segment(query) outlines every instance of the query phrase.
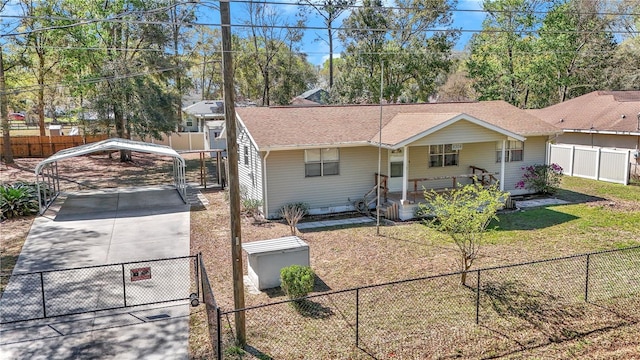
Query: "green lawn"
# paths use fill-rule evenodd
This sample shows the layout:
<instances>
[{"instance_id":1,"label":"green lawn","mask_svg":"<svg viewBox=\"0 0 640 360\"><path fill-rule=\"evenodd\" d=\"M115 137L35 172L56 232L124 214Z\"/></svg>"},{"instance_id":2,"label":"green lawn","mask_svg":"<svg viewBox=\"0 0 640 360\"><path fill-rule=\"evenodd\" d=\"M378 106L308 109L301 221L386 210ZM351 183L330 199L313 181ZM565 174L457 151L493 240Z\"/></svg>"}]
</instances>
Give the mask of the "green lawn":
<instances>
[{"instance_id":1,"label":"green lawn","mask_svg":"<svg viewBox=\"0 0 640 360\"><path fill-rule=\"evenodd\" d=\"M636 313L640 313L639 286L619 286L627 282L628 270L638 276L637 250L628 255L592 256L591 292L598 305L584 303L585 257L483 272L481 289L480 326L475 324L475 275L469 275L468 287L460 287L459 275L378 287L360 291L361 350L353 347L356 297L354 291L312 299L314 312L300 315L285 304L247 311L248 342L254 355L247 358L374 358L420 358L443 357L481 358L496 356L511 358L623 358L640 351ZM640 245L640 188L566 177L557 196L571 203L502 213L486 235L473 269L562 257L596 251ZM307 232L300 235L310 246L312 267L322 282L316 293L440 274L456 271L458 252L447 236L436 232L416 221L381 227L381 236L376 236L374 226L333 228ZM225 310L232 309L231 275L227 241L223 232L229 219L221 194L206 194L211 203L223 206L192 214L192 248L203 252L207 268L216 269L212 282L218 303ZM243 224L243 242L286 236L289 229L282 223L256 224L246 220ZM281 291L246 294L246 306L285 300ZM201 332L194 325L192 346L202 351L194 337ZM198 324L199 314L195 312L193 324ZM224 322L232 324L233 315ZM212 239L211 233L222 234Z\"/></svg>"}]
</instances>

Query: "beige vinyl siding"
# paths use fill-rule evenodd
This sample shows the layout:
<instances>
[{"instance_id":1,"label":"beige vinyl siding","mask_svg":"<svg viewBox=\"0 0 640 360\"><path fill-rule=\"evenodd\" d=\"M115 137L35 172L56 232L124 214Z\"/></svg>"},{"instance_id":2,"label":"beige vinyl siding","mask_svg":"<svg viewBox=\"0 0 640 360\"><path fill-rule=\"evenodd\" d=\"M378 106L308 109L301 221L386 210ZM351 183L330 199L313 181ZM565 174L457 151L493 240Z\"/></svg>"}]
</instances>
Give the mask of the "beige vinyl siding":
<instances>
[{"instance_id":1,"label":"beige vinyl siding","mask_svg":"<svg viewBox=\"0 0 640 360\"><path fill-rule=\"evenodd\" d=\"M259 200L264 202L262 187L262 162L260 154L243 128L238 128L238 172L240 187L241 197L248 199ZM249 164L245 166L245 146L248 147Z\"/></svg>"},{"instance_id":2,"label":"beige vinyl siding","mask_svg":"<svg viewBox=\"0 0 640 360\"><path fill-rule=\"evenodd\" d=\"M459 166L434 167L428 168L429 146L411 146L409 150L409 170L408 179L453 176L471 173L470 165L485 169L489 172L501 172L501 164L496 161L496 147L497 141L502 141L506 137L498 134L499 138L494 141L471 143L463 143L458 140L454 143L462 143L462 148L459 153ZM531 137L524 142L524 161L510 162L505 163L505 191L515 190L516 183L521 180L524 172L521 168L525 166L545 163L546 155L546 137ZM453 184L452 179L428 181L423 185L434 188L450 188ZM469 183L470 179L458 179L457 182L463 185ZM413 190L413 183L409 182L409 191ZM499 173L496 178L500 179Z\"/></svg>"},{"instance_id":3,"label":"beige vinyl siding","mask_svg":"<svg viewBox=\"0 0 640 360\"><path fill-rule=\"evenodd\" d=\"M461 143L497 141L505 136L496 132L465 120L460 120L436 132L414 142L409 145L412 146Z\"/></svg>"},{"instance_id":4,"label":"beige vinyl siding","mask_svg":"<svg viewBox=\"0 0 640 360\"><path fill-rule=\"evenodd\" d=\"M565 133L558 137L555 143L562 144L581 145L599 147L626 149L636 149L640 143L640 137L636 136L628 135L593 134L580 133Z\"/></svg>"},{"instance_id":5,"label":"beige vinyl siding","mask_svg":"<svg viewBox=\"0 0 640 360\"><path fill-rule=\"evenodd\" d=\"M354 147L350 148L340 148L340 174L336 175L312 177L305 177L304 150L272 151L267 159L268 212L269 218L278 217L277 210L287 203L296 202L305 202L309 204L311 209L330 210L335 207L351 206L355 200L362 198L374 185L374 175L377 170L378 152L377 147Z\"/></svg>"},{"instance_id":6,"label":"beige vinyl siding","mask_svg":"<svg viewBox=\"0 0 640 360\"><path fill-rule=\"evenodd\" d=\"M513 162L507 162L505 165L505 191L516 190L515 184L521 180L525 172L522 168L527 166L539 164L546 164L547 137L538 136L540 137L528 137L524 144L524 156L523 161ZM523 191L518 189L520 193ZM501 164L495 163L499 166Z\"/></svg>"}]
</instances>

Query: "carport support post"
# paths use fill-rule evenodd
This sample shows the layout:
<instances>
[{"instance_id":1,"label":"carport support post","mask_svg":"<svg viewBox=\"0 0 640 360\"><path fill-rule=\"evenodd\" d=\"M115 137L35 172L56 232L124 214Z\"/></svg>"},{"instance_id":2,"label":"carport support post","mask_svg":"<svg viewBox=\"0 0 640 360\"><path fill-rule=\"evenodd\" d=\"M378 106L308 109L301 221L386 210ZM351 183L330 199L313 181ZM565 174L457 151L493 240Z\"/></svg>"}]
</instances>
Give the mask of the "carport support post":
<instances>
[{"instance_id":1,"label":"carport support post","mask_svg":"<svg viewBox=\"0 0 640 360\"><path fill-rule=\"evenodd\" d=\"M238 169L238 150L234 98L234 90L231 37L230 16L230 7L229 0L221 0L220 4L223 68L225 123L227 137L229 177L228 181L230 209L231 241L233 270L234 304L236 310L245 308L244 293L241 237L240 204ZM235 311L236 345L243 347L246 343L245 311Z\"/></svg>"}]
</instances>

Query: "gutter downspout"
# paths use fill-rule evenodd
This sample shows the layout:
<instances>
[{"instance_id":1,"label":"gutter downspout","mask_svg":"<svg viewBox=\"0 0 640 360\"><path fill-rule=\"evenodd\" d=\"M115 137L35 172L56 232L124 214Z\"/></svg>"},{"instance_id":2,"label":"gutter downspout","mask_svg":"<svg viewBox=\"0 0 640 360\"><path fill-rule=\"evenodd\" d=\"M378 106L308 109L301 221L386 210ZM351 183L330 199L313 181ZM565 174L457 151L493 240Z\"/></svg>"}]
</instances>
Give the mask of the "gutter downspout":
<instances>
[{"instance_id":1,"label":"gutter downspout","mask_svg":"<svg viewBox=\"0 0 640 360\"><path fill-rule=\"evenodd\" d=\"M263 158L262 165L263 188L262 190L263 202L263 211L266 219L267 217L268 219L268 212L267 179L267 169L266 162L268 157L270 153L270 150L268 150Z\"/></svg>"}]
</instances>

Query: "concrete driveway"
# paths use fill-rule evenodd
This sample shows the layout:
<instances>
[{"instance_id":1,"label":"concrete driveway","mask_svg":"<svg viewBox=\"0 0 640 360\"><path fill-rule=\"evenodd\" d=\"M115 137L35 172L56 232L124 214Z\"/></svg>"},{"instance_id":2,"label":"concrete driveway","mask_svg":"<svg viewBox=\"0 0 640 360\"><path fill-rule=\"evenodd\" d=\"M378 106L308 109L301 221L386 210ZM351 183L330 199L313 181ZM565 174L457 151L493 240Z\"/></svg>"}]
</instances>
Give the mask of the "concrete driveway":
<instances>
[{"instance_id":1,"label":"concrete driveway","mask_svg":"<svg viewBox=\"0 0 640 360\"><path fill-rule=\"evenodd\" d=\"M0 317L3 321L42 317L43 311L48 311L47 316L117 307L125 300L128 306L189 296L190 287L190 268L192 259L188 258L157 262L148 262L144 260L188 256L190 225L189 204L185 205L175 189L168 187L114 189L73 193L61 196L45 214L35 219L14 270L14 274L0 301ZM93 359L188 358L188 336L189 304L183 301L72 315L0 325L0 359ZM134 282L134 269L149 267L151 272L150 278ZM73 271L49 272L45 271L119 263L135 263L111 267L85 268ZM45 282L47 304L43 309L41 281ZM44 274L18 275L44 271Z\"/></svg>"}]
</instances>

